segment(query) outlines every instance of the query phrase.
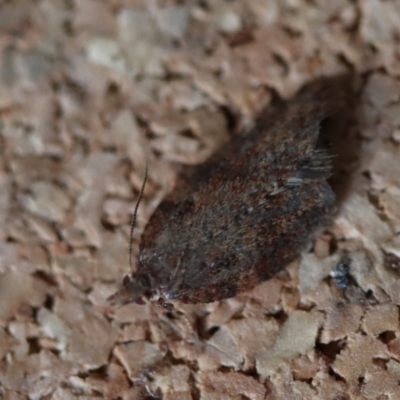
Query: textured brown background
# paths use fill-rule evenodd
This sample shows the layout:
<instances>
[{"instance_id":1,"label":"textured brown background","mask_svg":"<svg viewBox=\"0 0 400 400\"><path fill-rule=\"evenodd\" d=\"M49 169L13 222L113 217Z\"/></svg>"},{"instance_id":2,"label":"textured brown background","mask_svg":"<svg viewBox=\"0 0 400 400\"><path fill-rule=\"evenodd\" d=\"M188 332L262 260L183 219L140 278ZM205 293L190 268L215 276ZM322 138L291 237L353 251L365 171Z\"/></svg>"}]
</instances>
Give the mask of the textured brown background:
<instances>
[{"instance_id":1,"label":"textured brown background","mask_svg":"<svg viewBox=\"0 0 400 400\"><path fill-rule=\"evenodd\" d=\"M0 397L7 399L145 399L152 393L168 399L240 400L246 399L400 399L400 332L399 328L400 278L400 2L387 0L181 1L22 0L0 3ZM149 165L149 181L139 211L139 228L135 233L135 252L145 222L173 184L177 171L206 159L220 145L241 130L250 127L255 113L276 95L288 99L303 84L318 77L351 73L354 102L344 116L347 122L331 138L337 149L335 188L339 197L337 215L328 230L316 238L311 249L280 275L239 297L214 304L182 307L200 339L196 338L183 318L171 319L154 306L129 305L114 312L106 307L105 298L113 292L122 276L128 271L128 221L138 195L146 161ZM340 290L329 275L345 253L350 259L350 286Z\"/></svg>"}]
</instances>

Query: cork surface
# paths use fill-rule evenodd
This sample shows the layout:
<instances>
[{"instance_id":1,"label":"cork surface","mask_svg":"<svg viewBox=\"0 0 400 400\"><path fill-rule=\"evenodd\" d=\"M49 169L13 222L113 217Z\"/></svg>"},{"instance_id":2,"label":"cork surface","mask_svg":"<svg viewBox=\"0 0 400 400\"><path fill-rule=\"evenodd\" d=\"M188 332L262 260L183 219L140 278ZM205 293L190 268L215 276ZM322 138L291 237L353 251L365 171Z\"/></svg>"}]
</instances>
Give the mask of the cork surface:
<instances>
[{"instance_id":1,"label":"cork surface","mask_svg":"<svg viewBox=\"0 0 400 400\"><path fill-rule=\"evenodd\" d=\"M0 4L0 397L6 399L146 399L155 398L193 400L289 399L400 399L400 341L399 318L400 292L400 3L396 1L328 1L274 0L196 2L123 0L21 1ZM149 166L149 179L139 211L133 251L137 254L140 236L149 217L174 184L177 173L203 161L232 137L252 125L255 114L275 97L289 98L304 84L317 78L351 74L353 98L345 123L330 135L337 156L332 184L337 195L337 211L331 224L318 235L305 253L274 278L235 298L204 305L180 305L185 316L167 314L155 305L128 305L113 311L105 302L128 269L129 218L137 200L147 162Z\"/></svg>"}]
</instances>

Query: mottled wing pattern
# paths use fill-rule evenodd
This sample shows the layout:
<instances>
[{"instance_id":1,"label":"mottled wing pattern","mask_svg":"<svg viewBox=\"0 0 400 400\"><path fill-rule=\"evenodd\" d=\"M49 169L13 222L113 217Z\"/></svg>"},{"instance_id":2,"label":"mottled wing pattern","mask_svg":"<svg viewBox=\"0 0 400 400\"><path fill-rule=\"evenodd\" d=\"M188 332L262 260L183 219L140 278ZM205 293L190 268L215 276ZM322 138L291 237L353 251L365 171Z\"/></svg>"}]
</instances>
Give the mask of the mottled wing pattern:
<instances>
[{"instance_id":1,"label":"mottled wing pattern","mask_svg":"<svg viewBox=\"0 0 400 400\"><path fill-rule=\"evenodd\" d=\"M233 296L237 293L251 288L272 276L295 258L304 247L315 229L324 224L334 204L334 196L326 180L330 173L330 158L324 150L316 149L321 121L337 107L339 98L332 95L332 89L316 85L301 92L291 101L278 104L265 110L258 118L254 128L246 135L236 137L207 161L177 183L176 188L161 204L150 220L142 238L141 251L146 261L139 265L139 272L149 273L162 285L168 298L176 298L189 303L208 302Z\"/></svg>"}]
</instances>

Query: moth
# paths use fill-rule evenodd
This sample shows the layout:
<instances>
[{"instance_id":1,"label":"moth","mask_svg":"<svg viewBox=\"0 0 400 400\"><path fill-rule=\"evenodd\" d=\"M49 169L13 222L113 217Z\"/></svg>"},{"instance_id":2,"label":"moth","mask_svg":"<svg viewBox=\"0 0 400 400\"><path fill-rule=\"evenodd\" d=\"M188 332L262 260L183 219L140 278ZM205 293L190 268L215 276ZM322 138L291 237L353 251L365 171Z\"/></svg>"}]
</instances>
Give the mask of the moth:
<instances>
[{"instance_id":1,"label":"moth","mask_svg":"<svg viewBox=\"0 0 400 400\"><path fill-rule=\"evenodd\" d=\"M280 101L264 109L256 119L252 129L235 137L205 162L179 177L175 188L162 202L150 219L141 238L140 251L135 272L124 277L121 288L109 299L111 304L120 306L132 302L142 304L146 301L158 301L164 305L171 300L178 300L185 303L206 303L232 297L270 278L296 258L309 242L317 229L327 224L335 204L335 196L327 180L331 174L332 160L326 150L317 145L322 121L336 110L340 101L340 94L335 86L317 82L304 88L290 101Z\"/></svg>"}]
</instances>

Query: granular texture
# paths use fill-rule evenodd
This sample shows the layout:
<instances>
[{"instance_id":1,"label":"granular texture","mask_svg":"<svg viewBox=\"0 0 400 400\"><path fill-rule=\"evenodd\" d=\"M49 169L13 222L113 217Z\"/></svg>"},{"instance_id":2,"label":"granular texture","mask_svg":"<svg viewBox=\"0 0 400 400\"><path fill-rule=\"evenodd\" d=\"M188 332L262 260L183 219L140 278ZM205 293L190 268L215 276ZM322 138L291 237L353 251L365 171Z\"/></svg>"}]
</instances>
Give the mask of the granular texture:
<instances>
[{"instance_id":1,"label":"granular texture","mask_svg":"<svg viewBox=\"0 0 400 400\"><path fill-rule=\"evenodd\" d=\"M69 1L27 0L0 2L0 398L6 400L53 399L155 400L150 393L166 400L257 400L322 399L371 400L400 398L400 81L400 1L361 0L231 1ZM342 74L353 74L348 88L355 94L353 103L322 123L321 136L331 134L327 143L334 170L329 182L335 193L335 212L322 234L316 233L300 256L276 276L234 297L210 303L186 304L172 301L176 309L184 312L198 338L197 342L178 312L165 313L151 302L141 306L133 303L111 310L104 301L116 290L116 284L127 271L129 220L138 198L146 162L149 166L149 178L139 210L133 241L133 255L139 254L140 235L157 207L171 190L178 169L186 170L205 161L230 138L250 127L255 115L275 97L291 99L304 82ZM350 259L346 288L339 288L332 274L345 255Z\"/></svg>"},{"instance_id":2,"label":"granular texture","mask_svg":"<svg viewBox=\"0 0 400 400\"><path fill-rule=\"evenodd\" d=\"M257 118L254 128L247 133L236 137L207 161L180 178L174 191L164 200L151 218L142 237L137 269L133 275L124 279L122 289L111 298L113 304L125 304L133 301L141 304L144 299L165 301L177 299L185 303L205 303L232 297L270 278L298 256L316 229L324 225L334 206L334 195L327 181L331 173L331 158L324 149L317 147L321 121L330 115L340 104L340 97L331 84L318 81L306 87L289 102L281 102L265 109Z\"/></svg>"}]
</instances>

